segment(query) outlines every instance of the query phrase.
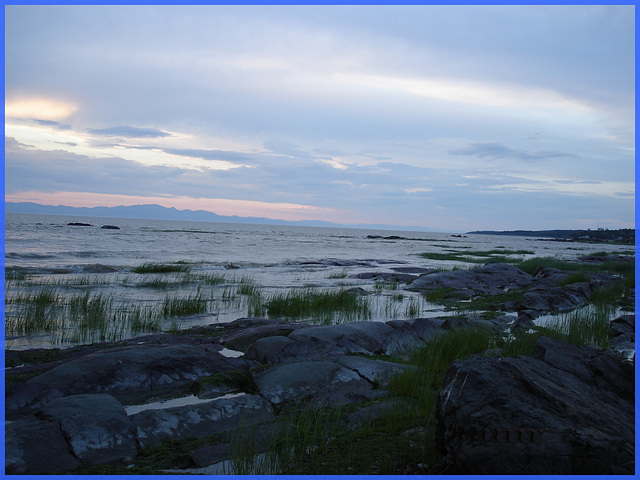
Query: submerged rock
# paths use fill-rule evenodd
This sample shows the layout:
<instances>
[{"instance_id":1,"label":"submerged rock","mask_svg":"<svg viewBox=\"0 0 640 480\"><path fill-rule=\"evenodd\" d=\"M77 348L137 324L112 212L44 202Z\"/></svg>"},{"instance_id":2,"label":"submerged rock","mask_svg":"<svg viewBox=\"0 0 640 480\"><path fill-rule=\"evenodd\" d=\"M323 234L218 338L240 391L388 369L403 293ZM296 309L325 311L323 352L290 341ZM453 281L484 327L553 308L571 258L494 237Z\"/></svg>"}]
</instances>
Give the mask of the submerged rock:
<instances>
[{"instance_id":1,"label":"submerged rock","mask_svg":"<svg viewBox=\"0 0 640 480\"><path fill-rule=\"evenodd\" d=\"M634 474L635 443L634 370L632 365L621 361L611 352L576 346L542 337L538 342L531 357L479 357L453 363L449 368L437 401L436 413L438 420L436 442L444 457L432 473L441 474L507 475L532 474Z\"/></svg>"}]
</instances>

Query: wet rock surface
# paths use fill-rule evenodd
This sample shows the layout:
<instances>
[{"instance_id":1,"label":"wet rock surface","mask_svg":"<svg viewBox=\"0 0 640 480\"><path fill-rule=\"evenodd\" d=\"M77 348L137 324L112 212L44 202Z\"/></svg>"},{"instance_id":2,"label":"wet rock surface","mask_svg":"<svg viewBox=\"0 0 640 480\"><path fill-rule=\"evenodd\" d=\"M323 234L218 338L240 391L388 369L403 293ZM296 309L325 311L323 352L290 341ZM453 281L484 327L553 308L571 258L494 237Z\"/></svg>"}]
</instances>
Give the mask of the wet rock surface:
<instances>
[{"instance_id":1,"label":"wet rock surface","mask_svg":"<svg viewBox=\"0 0 640 480\"><path fill-rule=\"evenodd\" d=\"M436 441L445 456L433 473L504 475L535 474L634 474L635 421L634 396L634 367L622 361L610 352L575 346L543 337L539 340L531 357L486 357L454 362L449 368L436 407L438 422Z\"/></svg>"}]
</instances>

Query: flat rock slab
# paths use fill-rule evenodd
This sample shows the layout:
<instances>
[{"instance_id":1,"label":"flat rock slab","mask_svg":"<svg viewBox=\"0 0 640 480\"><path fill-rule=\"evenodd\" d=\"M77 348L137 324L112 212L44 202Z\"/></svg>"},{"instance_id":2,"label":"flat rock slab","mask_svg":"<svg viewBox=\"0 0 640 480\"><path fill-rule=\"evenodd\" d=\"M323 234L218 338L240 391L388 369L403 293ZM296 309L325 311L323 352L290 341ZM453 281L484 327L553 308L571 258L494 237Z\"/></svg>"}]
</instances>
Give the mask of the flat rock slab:
<instances>
[{"instance_id":1,"label":"flat rock slab","mask_svg":"<svg viewBox=\"0 0 640 480\"><path fill-rule=\"evenodd\" d=\"M373 354L384 353L390 337L394 332L394 328L382 322L353 322L344 324L310 327L299 329L289 335L288 338L295 341L303 341L311 338L322 341L332 343L345 349L344 353L351 353L350 348L355 351L362 350Z\"/></svg>"},{"instance_id":2,"label":"flat rock slab","mask_svg":"<svg viewBox=\"0 0 640 480\"><path fill-rule=\"evenodd\" d=\"M479 357L453 363L449 368L437 401L436 414L438 421L436 441L445 458L429 473L444 474L505 475L538 474L634 474L635 444L634 369L632 365L621 361L611 352L576 346L542 337L538 342L531 357Z\"/></svg>"},{"instance_id":3,"label":"flat rock slab","mask_svg":"<svg viewBox=\"0 0 640 480\"><path fill-rule=\"evenodd\" d=\"M146 410L131 416L131 421L136 433L140 447L162 443L163 439L197 438L242 427L246 427L260 423L273 421L273 411L271 405L262 397L255 395L244 395L233 398L219 399L200 404L157 410Z\"/></svg>"},{"instance_id":4,"label":"flat rock slab","mask_svg":"<svg viewBox=\"0 0 640 480\"><path fill-rule=\"evenodd\" d=\"M68 362L29 380L26 384L35 384L57 389L66 395L89 393L109 393L123 402L132 403L176 390L189 385L199 378L230 370L246 367L246 362L240 359L228 358L214 351L208 351L196 345L169 345L155 346L141 345L115 351L99 352Z\"/></svg>"},{"instance_id":5,"label":"flat rock slab","mask_svg":"<svg viewBox=\"0 0 640 480\"><path fill-rule=\"evenodd\" d=\"M294 331L304 326L304 325L285 323L272 323L274 324L260 325L245 328L224 336L220 338L220 343L231 349L243 351L250 345L262 338L274 336L287 336Z\"/></svg>"},{"instance_id":6,"label":"flat rock slab","mask_svg":"<svg viewBox=\"0 0 640 480\"><path fill-rule=\"evenodd\" d=\"M335 362L326 360L320 361L304 361L279 365L255 372L253 378L258 390L259 394L276 406L288 401L301 401L309 397L320 396L329 392L373 390L373 384L360 376L358 373Z\"/></svg>"},{"instance_id":7,"label":"flat rock slab","mask_svg":"<svg viewBox=\"0 0 640 480\"><path fill-rule=\"evenodd\" d=\"M390 362L358 356L340 356L336 357L331 357L330 360L357 373L361 377L365 379L372 384L382 388L387 388L393 376L407 369L416 371L420 369L414 366Z\"/></svg>"}]
</instances>

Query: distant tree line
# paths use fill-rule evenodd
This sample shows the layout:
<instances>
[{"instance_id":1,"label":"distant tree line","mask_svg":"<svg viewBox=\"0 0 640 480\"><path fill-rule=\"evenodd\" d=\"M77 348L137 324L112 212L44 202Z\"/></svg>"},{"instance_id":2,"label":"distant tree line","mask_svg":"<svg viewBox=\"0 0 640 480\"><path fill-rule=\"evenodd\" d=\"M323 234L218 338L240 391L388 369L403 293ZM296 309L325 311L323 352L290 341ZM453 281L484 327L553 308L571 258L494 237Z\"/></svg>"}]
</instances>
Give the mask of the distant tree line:
<instances>
[{"instance_id":1,"label":"distant tree line","mask_svg":"<svg viewBox=\"0 0 640 480\"><path fill-rule=\"evenodd\" d=\"M617 229L611 230L603 228L599 228L595 230L588 229L586 230L541 230L537 231L529 230L497 231L479 231L469 232L469 234L503 235L510 236L527 236L534 237L549 238L567 241L585 241L608 242L630 244L635 244L635 229L625 228L627 229Z\"/></svg>"}]
</instances>

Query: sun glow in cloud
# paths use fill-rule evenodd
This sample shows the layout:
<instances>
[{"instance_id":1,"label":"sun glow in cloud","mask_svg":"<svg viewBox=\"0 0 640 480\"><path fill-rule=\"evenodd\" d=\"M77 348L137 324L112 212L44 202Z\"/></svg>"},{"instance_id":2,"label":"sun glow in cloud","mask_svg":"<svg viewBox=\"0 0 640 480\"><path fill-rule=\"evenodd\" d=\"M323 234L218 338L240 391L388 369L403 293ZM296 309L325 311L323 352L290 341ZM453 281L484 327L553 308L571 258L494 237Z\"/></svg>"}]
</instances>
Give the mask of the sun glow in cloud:
<instances>
[{"instance_id":1,"label":"sun glow in cloud","mask_svg":"<svg viewBox=\"0 0 640 480\"><path fill-rule=\"evenodd\" d=\"M5 102L5 117L40 119L40 120L57 121L62 120L68 117L78 109L76 105L66 102L42 98L26 98L28 99L11 100Z\"/></svg>"}]
</instances>

